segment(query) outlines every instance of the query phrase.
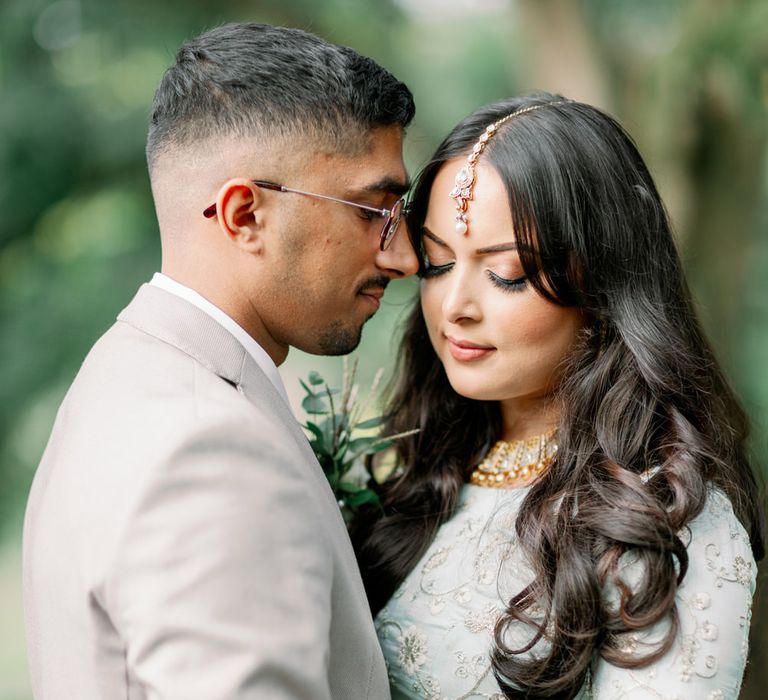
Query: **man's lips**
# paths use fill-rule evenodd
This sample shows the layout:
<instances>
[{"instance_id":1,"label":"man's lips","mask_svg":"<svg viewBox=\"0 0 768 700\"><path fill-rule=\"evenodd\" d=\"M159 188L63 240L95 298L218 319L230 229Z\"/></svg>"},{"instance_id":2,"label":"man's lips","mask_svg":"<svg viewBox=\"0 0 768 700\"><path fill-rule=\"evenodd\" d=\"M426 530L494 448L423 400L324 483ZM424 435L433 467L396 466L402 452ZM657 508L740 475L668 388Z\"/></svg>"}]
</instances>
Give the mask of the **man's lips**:
<instances>
[{"instance_id":1,"label":"man's lips","mask_svg":"<svg viewBox=\"0 0 768 700\"><path fill-rule=\"evenodd\" d=\"M495 349L493 346L481 345L449 336L445 336L448 342L448 347L449 351L454 358L459 361L471 361L480 359L485 357L492 353Z\"/></svg>"},{"instance_id":2,"label":"man's lips","mask_svg":"<svg viewBox=\"0 0 768 700\"><path fill-rule=\"evenodd\" d=\"M372 289L367 289L363 291L359 292L359 295L365 297L377 310L380 306L380 301L384 294L384 289L378 288L374 288Z\"/></svg>"}]
</instances>

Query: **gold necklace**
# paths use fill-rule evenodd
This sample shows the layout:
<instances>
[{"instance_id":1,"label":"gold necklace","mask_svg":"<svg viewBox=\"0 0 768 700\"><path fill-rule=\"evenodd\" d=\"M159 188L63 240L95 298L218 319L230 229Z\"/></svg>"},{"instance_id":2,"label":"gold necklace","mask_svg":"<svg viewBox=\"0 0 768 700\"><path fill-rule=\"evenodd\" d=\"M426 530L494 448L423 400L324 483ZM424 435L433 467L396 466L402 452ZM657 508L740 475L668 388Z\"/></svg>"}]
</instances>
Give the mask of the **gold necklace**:
<instances>
[{"instance_id":1,"label":"gold necklace","mask_svg":"<svg viewBox=\"0 0 768 700\"><path fill-rule=\"evenodd\" d=\"M503 440L498 441L489 451L481 462L470 475L470 483L479 486L494 488L504 488L513 485L520 486L521 482L534 475L538 475L551 465L556 455L558 447L553 438L557 429L553 429L543 434L526 439L508 442Z\"/></svg>"}]
</instances>

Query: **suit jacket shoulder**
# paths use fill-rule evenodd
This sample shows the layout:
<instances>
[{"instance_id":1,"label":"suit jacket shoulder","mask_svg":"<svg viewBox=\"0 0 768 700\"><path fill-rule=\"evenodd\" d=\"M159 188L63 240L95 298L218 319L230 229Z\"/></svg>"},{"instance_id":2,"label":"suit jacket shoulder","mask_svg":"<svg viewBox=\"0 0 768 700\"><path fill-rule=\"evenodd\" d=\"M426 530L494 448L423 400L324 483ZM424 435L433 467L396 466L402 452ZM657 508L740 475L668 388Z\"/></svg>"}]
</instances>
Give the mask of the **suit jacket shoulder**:
<instances>
[{"instance_id":1,"label":"suit jacket shoulder","mask_svg":"<svg viewBox=\"0 0 768 700\"><path fill-rule=\"evenodd\" d=\"M388 698L386 674L354 558L337 505L307 441L280 394L236 339L205 313L163 290L145 286L87 357L60 410L29 499L25 521L24 554L25 604L31 674L36 697L185 698Z\"/></svg>"}]
</instances>

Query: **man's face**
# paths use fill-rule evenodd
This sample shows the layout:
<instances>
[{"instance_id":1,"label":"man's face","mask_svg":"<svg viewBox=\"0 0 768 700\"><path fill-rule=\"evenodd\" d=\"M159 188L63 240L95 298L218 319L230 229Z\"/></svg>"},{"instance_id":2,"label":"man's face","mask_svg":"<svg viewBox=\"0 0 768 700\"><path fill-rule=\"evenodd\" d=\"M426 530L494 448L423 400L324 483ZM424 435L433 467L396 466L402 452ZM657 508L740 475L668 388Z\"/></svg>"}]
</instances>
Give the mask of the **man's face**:
<instances>
[{"instance_id":1,"label":"man's face","mask_svg":"<svg viewBox=\"0 0 768 700\"><path fill-rule=\"evenodd\" d=\"M380 235L385 219L344 204L301 195L273 193L279 199L279 215L273 223L272 246L264 267L274 296L261 316L267 330L278 343L293 346L312 354L337 355L352 352L359 343L363 325L377 310L385 288L392 279L399 279L417 272L418 264L403 219L387 250L380 251ZM378 208L390 209L405 191L408 180L402 157L402 130L398 127L377 128L371 133L370 148L353 156L319 154L308 157L306 163L286 186Z\"/></svg>"}]
</instances>

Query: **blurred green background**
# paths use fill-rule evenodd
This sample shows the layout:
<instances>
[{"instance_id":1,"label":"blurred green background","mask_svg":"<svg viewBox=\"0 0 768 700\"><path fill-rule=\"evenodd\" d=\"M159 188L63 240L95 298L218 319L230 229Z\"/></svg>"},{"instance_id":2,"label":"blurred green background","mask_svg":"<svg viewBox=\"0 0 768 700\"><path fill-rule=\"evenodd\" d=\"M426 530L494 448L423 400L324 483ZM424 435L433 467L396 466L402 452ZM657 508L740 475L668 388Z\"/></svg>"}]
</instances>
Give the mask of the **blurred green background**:
<instances>
[{"instance_id":1,"label":"blurred green background","mask_svg":"<svg viewBox=\"0 0 768 700\"><path fill-rule=\"evenodd\" d=\"M407 136L406 157L414 173L453 124L479 105L520 92L543 88L597 104L617 115L640 145L669 208L704 322L754 421L753 451L764 475L768 461L768 234L768 4L763 0L324 0L218 0L215 4L198 0L0 0L0 700L29 700L21 609L19 547L24 501L59 403L86 352L136 290L159 266L159 245L143 155L148 108L160 77L181 41L221 22L245 20L299 26L373 57L410 85L417 102L417 117ZM368 324L359 354L363 385L382 366L390 369L398 322L415 289L413 281L392 285L379 314ZM751 661L742 698L756 700L768 684L768 606L762 579L753 614ZM340 376L341 360L310 357L293 351L281 370L296 408L302 395L296 379L314 367L333 380Z\"/></svg>"}]
</instances>

